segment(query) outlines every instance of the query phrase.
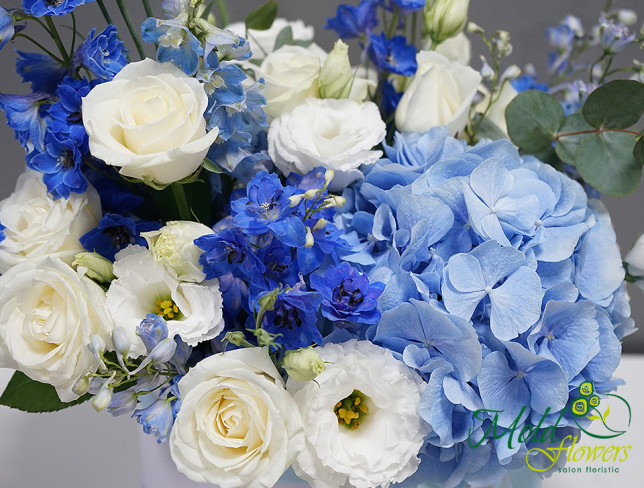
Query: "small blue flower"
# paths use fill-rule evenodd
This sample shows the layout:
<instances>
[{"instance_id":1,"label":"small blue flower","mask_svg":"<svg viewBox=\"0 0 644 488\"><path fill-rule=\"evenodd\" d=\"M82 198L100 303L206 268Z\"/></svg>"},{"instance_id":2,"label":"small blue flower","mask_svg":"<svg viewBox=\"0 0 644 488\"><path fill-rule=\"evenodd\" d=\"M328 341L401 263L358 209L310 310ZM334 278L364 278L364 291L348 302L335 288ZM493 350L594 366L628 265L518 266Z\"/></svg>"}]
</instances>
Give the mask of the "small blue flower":
<instances>
[{"instance_id":1,"label":"small blue flower","mask_svg":"<svg viewBox=\"0 0 644 488\"><path fill-rule=\"evenodd\" d=\"M336 17L326 19L327 23L323 28L334 30L341 39L347 39L358 38L365 35L378 25L377 12L378 14L378 4L377 0L362 0L357 7L346 4L339 5L337 9Z\"/></svg>"},{"instance_id":2,"label":"small blue flower","mask_svg":"<svg viewBox=\"0 0 644 488\"><path fill-rule=\"evenodd\" d=\"M133 413L132 417L136 419L142 426L143 430L146 434L152 434L156 436L159 443L167 441L169 437L174 421L174 417L172 403L173 402L161 396L148 407L138 409Z\"/></svg>"},{"instance_id":3,"label":"small blue flower","mask_svg":"<svg viewBox=\"0 0 644 488\"><path fill-rule=\"evenodd\" d=\"M630 33L627 27L623 24L617 23L612 19L609 20L603 17L599 21L599 40L604 52L614 54L620 52L635 41L637 37L635 33Z\"/></svg>"},{"instance_id":4,"label":"small blue flower","mask_svg":"<svg viewBox=\"0 0 644 488\"><path fill-rule=\"evenodd\" d=\"M145 42L152 43L158 43L157 60L161 62L172 62L189 75L193 75L197 71L199 57L205 53L199 41L190 30L187 25L189 17L187 12L183 12L178 17L167 20L156 19L151 17L145 20L142 25L142 37Z\"/></svg>"},{"instance_id":5,"label":"small blue flower","mask_svg":"<svg viewBox=\"0 0 644 488\"><path fill-rule=\"evenodd\" d=\"M25 24L16 24L15 19L12 14L15 12L15 9L10 9L9 11L4 8L0 7L0 50L12 39L15 33L25 28Z\"/></svg>"},{"instance_id":6,"label":"small blue flower","mask_svg":"<svg viewBox=\"0 0 644 488\"><path fill-rule=\"evenodd\" d=\"M6 228L1 222L0 225L0 242L2 242L6 237L3 232Z\"/></svg>"},{"instance_id":7,"label":"small blue flower","mask_svg":"<svg viewBox=\"0 0 644 488\"><path fill-rule=\"evenodd\" d=\"M378 282L370 284L366 274L360 274L350 263L343 262L338 267L330 266L324 276L310 275L311 288L319 292L323 298L321 312L327 319L334 321L345 321L366 324L375 324L380 320L381 314L377 307L377 302L385 287L383 283Z\"/></svg>"},{"instance_id":8,"label":"small blue flower","mask_svg":"<svg viewBox=\"0 0 644 488\"><path fill-rule=\"evenodd\" d=\"M408 44L405 36L397 36L388 40L384 32L379 35L371 33L369 53L373 62L380 71L384 71L405 76L413 76L417 70L416 51L415 46Z\"/></svg>"},{"instance_id":9,"label":"small blue flower","mask_svg":"<svg viewBox=\"0 0 644 488\"><path fill-rule=\"evenodd\" d=\"M4 111L7 119L7 123L15 132L16 138L23 147L29 152L35 148L39 151L43 150L43 141L44 135L42 118L44 117L44 111L48 108L48 103L42 103L48 101L48 96L43 93L32 93L27 95L18 95L0 94L0 109Z\"/></svg>"},{"instance_id":10,"label":"small blue flower","mask_svg":"<svg viewBox=\"0 0 644 488\"><path fill-rule=\"evenodd\" d=\"M16 70L25 83L30 81L32 92L43 92L51 94L55 93L60 83L67 74L66 69L50 57L44 54L38 53L29 53L16 51L19 57L16 62Z\"/></svg>"},{"instance_id":11,"label":"small blue flower","mask_svg":"<svg viewBox=\"0 0 644 488\"><path fill-rule=\"evenodd\" d=\"M94 1L92 0L23 0L22 5L26 13L38 17L45 15L61 16L70 13L75 7Z\"/></svg>"},{"instance_id":12,"label":"small blue flower","mask_svg":"<svg viewBox=\"0 0 644 488\"><path fill-rule=\"evenodd\" d=\"M87 138L87 134L83 124L81 114L82 98L86 96L95 84L85 79L79 80L75 78L66 77L59 86L57 92L59 100L51 105L47 113L49 117L47 120L48 124L48 129L55 133L62 134L78 141L82 141L80 145L81 152L86 153L90 150L86 144Z\"/></svg>"},{"instance_id":13,"label":"small blue flower","mask_svg":"<svg viewBox=\"0 0 644 488\"><path fill-rule=\"evenodd\" d=\"M544 83L539 83L536 75L530 74L525 74L510 81L510 83L514 89L518 92L529 90L537 90L549 93L550 89L548 85Z\"/></svg>"},{"instance_id":14,"label":"small blue flower","mask_svg":"<svg viewBox=\"0 0 644 488\"><path fill-rule=\"evenodd\" d=\"M194 244L204 251L200 257L199 261L207 280L217 278L241 267L244 274L249 274L250 272L263 273L265 269L264 264L255 257L248 242L240 231L234 228L227 228L215 234L205 235L195 240Z\"/></svg>"},{"instance_id":15,"label":"small blue flower","mask_svg":"<svg viewBox=\"0 0 644 488\"><path fill-rule=\"evenodd\" d=\"M144 345L148 354L155 348L157 344L168 337L168 330L166 322L163 318L153 313L146 314L146 316L136 328L136 333L140 338Z\"/></svg>"},{"instance_id":16,"label":"small blue flower","mask_svg":"<svg viewBox=\"0 0 644 488\"><path fill-rule=\"evenodd\" d=\"M108 213L100 220L97 227L88 232L79 239L84 248L90 251L97 252L109 260L114 261L117 252L132 244L147 246L145 239L139 233L158 229L162 226L156 222L142 221L136 222L131 218L120 216L122 215Z\"/></svg>"},{"instance_id":17,"label":"small blue flower","mask_svg":"<svg viewBox=\"0 0 644 488\"><path fill-rule=\"evenodd\" d=\"M426 0L391 0L391 3L402 10L406 12L410 12L417 11L424 8Z\"/></svg>"},{"instance_id":18,"label":"small blue flower","mask_svg":"<svg viewBox=\"0 0 644 488\"><path fill-rule=\"evenodd\" d=\"M93 28L86 39L74 55L74 63L77 67L81 65L85 67L94 75L101 80L108 81L112 79L127 63L126 55L128 51L123 42L119 40L116 26L109 25L100 33L96 35Z\"/></svg>"},{"instance_id":19,"label":"small blue flower","mask_svg":"<svg viewBox=\"0 0 644 488\"><path fill-rule=\"evenodd\" d=\"M67 199L72 192L82 194L87 188L88 182L81 170L84 141L79 141L62 134L57 134L48 129L44 138L45 151L34 155L28 162L28 167L44 173L43 181L54 198L62 197Z\"/></svg>"},{"instance_id":20,"label":"small blue flower","mask_svg":"<svg viewBox=\"0 0 644 488\"><path fill-rule=\"evenodd\" d=\"M247 196L230 202L235 224L251 235L258 235L271 232L287 245L294 247L305 245L306 233L305 227L301 219L294 214L296 209L292 206L290 198L295 192L296 188L288 186L284 188L276 174L270 174L262 170L247 184Z\"/></svg>"}]
</instances>

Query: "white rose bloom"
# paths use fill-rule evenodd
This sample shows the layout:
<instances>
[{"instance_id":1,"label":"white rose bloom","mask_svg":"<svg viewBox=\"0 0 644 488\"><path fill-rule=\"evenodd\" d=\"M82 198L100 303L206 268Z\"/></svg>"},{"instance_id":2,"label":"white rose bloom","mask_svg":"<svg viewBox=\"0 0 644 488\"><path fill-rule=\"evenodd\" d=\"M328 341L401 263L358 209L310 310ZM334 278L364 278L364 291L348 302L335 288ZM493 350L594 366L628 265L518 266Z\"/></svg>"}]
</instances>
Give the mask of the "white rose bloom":
<instances>
[{"instance_id":1,"label":"white rose bloom","mask_svg":"<svg viewBox=\"0 0 644 488\"><path fill-rule=\"evenodd\" d=\"M411 82L401 99L396 112L396 125L398 130L402 132L425 132L433 127L444 125L448 127L450 135L454 135L465 127L470 106L481 81L481 74L469 67L449 60L444 56L436 52L422 51L417 54L418 69Z\"/></svg>"},{"instance_id":2,"label":"white rose bloom","mask_svg":"<svg viewBox=\"0 0 644 488\"><path fill-rule=\"evenodd\" d=\"M471 58L471 41L464 32L461 32L454 37L448 39L441 43L436 47L435 51L452 61L454 61L464 65L469 65ZM428 50L431 45L431 38L426 38L426 42L425 49Z\"/></svg>"},{"instance_id":3,"label":"white rose bloom","mask_svg":"<svg viewBox=\"0 0 644 488\"><path fill-rule=\"evenodd\" d=\"M366 341L352 340L341 344L329 344L315 349L326 363L326 369L316 377L316 381L304 383L288 379L287 386L300 410L306 434L305 448L298 454L293 466L296 474L310 483L313 488L357 487L362 488L381 486L386 488L392 483L401 482L414 473L419 465L418 453L430 428L417 414L418 404L426 384L416 373L394 358L391 352Z\"/></svg>"},{"instance_id":4,"label":"white rose bloom","mask_svg":"<svg viewBox=\"0 0 644 488\"><path fill-rule=\"evenodd\" d=\"M267 349L249 348L235 350L211 356L201 361L178 382L182 404L174 424L169 442L171 455L179 470L193 481L216 484L222 488L271 488L291 464L295 456L303 447L303 429L297 406L284 388L282 379L269 358Z\"/></svg>"},{"instance_id":5,"label":"white rose bloom","mask_svg":"<svg viewBox=\"0 0 644 488\"><path fill-rule=\"evenodd\" d=\"M514 89L509 80L504 83L501 93L497 95L496 99L486 114L486 119L492 122L507 136L507 124L505 118L505 111L510 102L518 95L518 92ZM485 111L490 99L489 93L485 93L483 100L475 106L475 111L481 113Z\"/></svg>"},{"instance_id":6,"label":"white rose bloom","mask_svg":"<svg viewBox=\"0 0 644 488\"><path fill-rule=\"evenodd\" d=\"M301 104L306 99L312 97L319 97L319 81L320 69L328 54L318 46L313 44L306 48L293 45L286 45L271 53L265 58L260 67L255 69L256 78L264 78L265 84L264 95L266 99L265 111L269 118L274 118L293 109Z\"/></svg>"},{"instance_id":7,"label":"white rose bloom","mask_svg":"<svg viewBox=\"0 0 644 488\"><path fill-rule=\"evenodd\" d=\"M179 335L182 340L192 346L215 337L222 331L224 324L222 308L223 304L217 279L206 281L201 284L181 282L167 272L163 266L155 266L154 259L148 250L141 246L130 246L116 254L113 272L117 278L111 284L107 292L107 307L115 324L124 328L131 342L130 356L135 357L145 354L146 350L141 340L136 334L136 328L148 313L155 313L164 317L167 323L169 336Z\"/></svg>"},{"instance_id":8,"label":"white rose bloom","mask_svg":"<svg viewBox=\"0 0 644 488\"><path fill-rule=\"evenodd\" d=\"M382 156L382 152L371 149L383 140L386 134L386 125L382 120L377 106L371 102L361 103L348 99L308 99L290 112L282 115L271 123L268 134L269 154L276 165L285 175L295 172L303 175L319 166L334 170L335 176L330 186L331 191L339 191L363 176L358 166L372 164Z\"/></svg>"},{"instance_id":9,"label":"white rose bloom","mask_svg":"<svg viewBox=\"0 0 644 488\"><path fill-rule=\"evenodd\" d=\"M46 185L42 181L42 173L28 170L18 178L15 190L8 198L0 202L0 222L5 228L3 232L5 237L0 243L0 273L6 273L10 267L24 261L36 261L48 256L58 257L69 264L73 261L75 254L84 250L79 241L80 237L97 225L101 215L100 199L95 189L89 185L85 194L71 194L69 199L60 198L54 201L47 193Z\"/></svg>"},{"instance_id":10,"label":"white rose bloom","mask_svg":"<svg viewBox=\"0 0 644 488\"><path fill-rule=\"evenodd\" d=\"M108 164L120 167L120 173L126 176L163 184L172 183L190 175L199 167L218 134L217 128L206 133L206 122L203 116L208 104L207 96L202 84L194 78L187 75L171 63L161 63L148 58L125 66L110 82L96 85L83 100L82 109L83 122L89 136L89 144L92 155L103 160Z\"/></svg>"},{"instance_id":11,"label":"white rose bloom","mask_svg":"<svg viewBox=\"0 0 644 488\"><path fill-rule=\"evenodd\" d=\"M299 41L312 41L314 37L314 27L305 24L302 20L289 21L283 18L276 18L270 28L263 31L259 31L252 29L246 30L245 22L237 22L226 25L226 29L246 38L250 42L253 58L260 60L265 58L269 53L273 52L276 40L280 32L287 27L291 27L293 35L293 39Z\"/></svg>"},{"instance_id":12,"label":"white rose bloom","mask_svg":"<svg viewBox=\"0 0 644 488\"><path fill-rule=\"evenodd\" d=\"M71 401L79 397L72 391L75 381L89 371L96 371L99 362L89 351L90 336L97 333L107 341L113 326L105 309L105 294L99 286L57 258L48 257L36 263L27 261L15 266L0 277L0 366L18 369L34 380L53 385L62 401Z\"/></svg>"},{"instance_id":13,"label":"white rose bloom","mask_svg":"<svg viewBox=\"0 0 644 488\"><path fill-rule=\"evenodd\" d=\"M203 251L194 244L194 240L202 236L215 233L210 228L200 223L189 221L169 221L165 226L158 230L147 232L141 234L147 241L150 251L156 263L165 266L166 270L177 279L182 281L199 282L203 281L206 276L199 263L199 259Z\"/></svg>"}]
</instances>

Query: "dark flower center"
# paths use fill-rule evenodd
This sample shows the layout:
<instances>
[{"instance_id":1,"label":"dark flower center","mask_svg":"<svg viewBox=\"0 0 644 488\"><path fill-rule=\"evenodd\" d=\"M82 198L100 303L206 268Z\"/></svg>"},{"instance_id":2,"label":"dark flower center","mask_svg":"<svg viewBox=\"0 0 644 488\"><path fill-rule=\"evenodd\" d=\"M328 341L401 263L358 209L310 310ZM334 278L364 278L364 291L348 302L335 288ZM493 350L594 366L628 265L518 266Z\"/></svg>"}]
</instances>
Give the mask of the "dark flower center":
<instances>
[{"instance_id":1,"label":"dark flower center","mask_svg":"<svg viewBox=\"0 0 644 488\"><path fill-rule=\"evenodd\" d=\"M291 306L286 304L282 304L282 306L275 310L275 316L273 319L273 323L276 327L281 328L286 327L291 330L298 328L302 325L302 321L300 317L297 309Z\"/></svg>"},{"instance_id":2,"label":"dark flower center","mask_svg":"<svg viewBox=\"0 0 644 488\"><path fill-rule=\"evenodd\" d=\"M333 301L337 303L342 303L351 307L355 307L361 304L364 300L364 296L360 289L356 289L351 291L347 291L345 287L345 283L349 284L353 280L346 279L341 282L339 286L334 289L333 294Z\"/></svg>"},{"instance_id":3,"label":"dark flower center","mask_svg":"<svg viewBox=\"0 0 644 488\"><path fill-rule=\"evenodd\" d=\"M74 168L75 164L73 156L73 152L69 149L65 149L67 150L62 151L61 156L60 154L59 160L64 169L69 169Z\"/></svg>"},{"instance_id":4,"label":"dark flower center","mask_svg":"<svg viewBox=\"0 0 644 488\"><path fill-rule=\"evenodd\" d=\"M45 3L49 6L50 6L56 7L60 5L65 1L63 0L45 0Z\"/></svg>"},{"instance_id":5,"label":"dark flower center","mask_svg":"<svg viewBox=\"0 0 644 488\"><path fill-rule=\"evenodd\" d=\"M81 113L80 111L69 114L67 117L67 121L72 124L78 124L82 122L82 118Z\"/></svg>"},{"instance_id":6,"label":"dark flower center","mask_svg":"<svg viewBox=\"0 0 644 488\"><path fill-rule=\"evenodd\" d=\"M131 237L127 227L123 226L115 226L105 229L103 232L112 238L114 247L117 249L124 247L131 242Z\"/></svg>"}]
</instances>

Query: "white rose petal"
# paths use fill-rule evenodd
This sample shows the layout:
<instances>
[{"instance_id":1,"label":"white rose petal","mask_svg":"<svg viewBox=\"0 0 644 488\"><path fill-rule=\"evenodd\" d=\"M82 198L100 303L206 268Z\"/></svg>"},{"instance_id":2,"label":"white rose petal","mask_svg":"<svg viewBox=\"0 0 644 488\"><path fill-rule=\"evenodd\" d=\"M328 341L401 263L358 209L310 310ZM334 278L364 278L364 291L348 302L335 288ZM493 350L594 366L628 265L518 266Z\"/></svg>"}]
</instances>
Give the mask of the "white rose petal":
<instances>
[{"instance_id":1,"label":"white rose petal","mask_svg":"<svg viewBox=\"0 0 644 488\"><path fill-rule=\"evenodd\" d=\"M222 307L223 303L217 279L209 280L199 284L195 283L181 282L167 272L163 266L155 266L154 259L148 250L141 246L130 246L116 254L113 272L117 279L112 282L107 292L107 307L115 323L124 328L131 341L130 356L135 357L146 353L142 340L136 335L136 328L148 313L154 313L158 302L168 300L178 307L180 314L172 317L165 316L170 337L177 335L189 345L193 346L203 341L211 339L218 335L224 327Z\"/></svg>"},{"instance_id":2,"label":"white rose petal","mask_svg":"<svg viewBox=\"0 0 644 488\"><path fill-rule=\"evenodd\" d=\"M303 448L303 430L297 407L285 389L281 378L268 356L268 350L260 348L235 350L211 356L201 361L184 376L179 383L182 405L174 424L169 442L172 457L180 471L193 481L216 484L222 488L268 488L273 486L290 465L297 452Z\"/></svg>"},{"instance_id":3,"label":"white rose petal","mask_svg":"<svg viewBox=\"0 0 644 488\"><path fill-rule=\"evenodd\" d=\"M237 22L227 25L226 29L247 38L250 43L253 55L253 59L264 59L269 53L273 52L274 47L278 36L283 29L287 27L291 28L294 40L303 41L312 41L314 37L314 27L307 25L301 20L289 21L283 18L276 18L269 29L262 31L251 29L246 30L245 22Z\"/></svg>"},{"instance_id":4,"label":"white rose petal","mask_svg":"<svg viewBox=\"0 0 644 488\"><path fill-rule=\"evenodd\" d=\"M276 165L286 176L292 172L304 174L319 166L334 170L335 176L330 186L331 191L339 191L363 176L358 166L372 164L381 157L383 152L371 149L383 140L386 134L386 127L380 116L377 106L371 102L361 103L348 99L308 99L290 112L282 115L271 123L268 134L269 154Z\"/></svg>"},{"instance_id":5,"label":"white rose petal","mask_svg":"<svg viewBox=\"0 0 644 488\"><path fill-rule=\"evenodd\" d=\"M465 127L470 106L481 81L481 75L471 68L449 60L440 54L429 51L422 51L417 54L418 69L411 82L401 99L396 111L396 127L403 132L425 132L434 126L447 125L450 135L454 135Z\"/></svg>"},{"instance_id":6,"label":"white rose petal","mask_svg":"<svg viewBox=\"0 0 644 488\"><path fill-rule=\"evenodd\" d=\"M417 455L430 428L417 414L418 404L426 385L418 375L393 357L392 353L367 341L352 340L341 344L330 343L316 349L326 364L326 369L316 377L316 381L304 383L288 379L287 386L300 410L306 434L305 447L298 455L293 466L296 474L310 483L313 488L331 488L352 486L362 488L381 486L386 487L391 483L401 482L414 473L420 461ZM334 410L337 403L350 396L356 389L366 397L369 412L354 431L340 424Z\"/></svg>"},{"instance_id":7,"label":"white rose petal","mask_svg":"<svg viewBox=\"0 0 644 488\"><path fill-rule=\"evenodd\" d=\"M99 364L87 347L93 334L107 339L113 326L105 309L105 294L97 284L79 274L58 258L48 257L36 263L27 261L15 266L0 277L0 366L18 369L34 380L53 385L62 401L71 401L79 397L72 391L75 381L89 371L95 371Z\"/></svg>"},{"instance_id":8,"label":"white rose petal","mask_svg":"<svg viewBox=\"0 0 644 488\"><path fill-rule=\"evenodd\" d=\"M162 184L172 183L190 175L199 167L218 134L217 128L206 133L206 122L203 116L208 104L207 96L202 84L194 78L188 76L172 63L161 63L148 59L128 64L109 82L98 85L83 99L82 110L83 121L89 136L89 144L92 155L103 160L108 164L121 167L120 174L143 180L149 179Z\"/></svg>"},{"instance_id":9,"label":"white rose petal","mask_svg":"<svg viewBox=\"0 0 644 488\"><path fill-rule=\"evenodd\" d=\"M46 187L42 180L42 173L28 170L18 178L15 190L8 198L0 202L0 223L7 228L3 231L5 239L0 242L0 273L5 273L13 266L24 261L36 261L48 256L58 257L69 264L73 261L75 254L84 250L79 241L80 237L97 225L101 215L101 207L99 197L95 189L89 185L85 195L72 193L67 200L61 198L54 200L47 193Z\"/></svg>"},{"instance_id":10,"label":"white rose petal","mask_svg":"<svg viewBox=\"0 0 644 488\"><path fill-rule=\"evenodd\" d=\"M200 223L189 221L169 221L165 226L158 230L147 232L141 234L146 240L156 263L163 265L170 274L181 281L200 282L204 280L206 276L199 264L199 260L203 251L194 244L194 240L202 236L213 233L212 229Z\"/></svg>"}]
</instances>

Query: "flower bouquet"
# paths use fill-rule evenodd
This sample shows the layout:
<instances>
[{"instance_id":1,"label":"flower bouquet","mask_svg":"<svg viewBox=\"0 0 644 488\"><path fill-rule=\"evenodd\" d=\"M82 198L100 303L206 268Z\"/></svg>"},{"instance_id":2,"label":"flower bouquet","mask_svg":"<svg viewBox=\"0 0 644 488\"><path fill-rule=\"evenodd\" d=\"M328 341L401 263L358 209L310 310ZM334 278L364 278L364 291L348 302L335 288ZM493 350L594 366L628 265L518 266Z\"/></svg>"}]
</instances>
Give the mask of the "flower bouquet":
<instances>
[{"instance_id":1,"label":"flower bouquet","mask_svg":"<svg viewBox=\"0 0 644 488\"><path fill-rule=\"evenodd\" d=\"M0 9L0 47L19 40L37 52L18 51L16 70L31 90L27 95L0 94L0 106L26 153L27 168L0 210L0 366L17 370L0 399L0 404L32 412L53 411L87 401L113 415L129 415L161 443L167 443L173 463L189 480L223 487L273 487L289 467L312 487L490 486L518 468L549 476L567 460L545 454L548 447L568 445L602 419L595 409L621 382L612 376L620 360L622 338L635 331L623 283L640 279L644 267L623 265L609 215L599 195L627 195L638 187L644 162L644 141L637 125L644 111L643 65L619 67L618 53L644 36L628 29L637 21L634 12L606 7L597 25L588 31L571 15L547 32L552 51L545 84L533 70L502 66L513 49L507 31L488 33L468 20L468 0L363 0L357 5L341 5L324 26L339 37L330 53L315 45L311 26L279 18L277 1L265 1L242 22L229 24L224 1L166 0L157 5L141 0L147 16L138 30L123 0L23 0L21 8ZM85 35L76 28L75 10L95 8L106 19ZM487 50L479 70L469 66L469 37L478 37ZM111 17L121 14L134 45L126 46ZM44 28L49 44L31 37Z\"/></svg>"}]
</instances>

